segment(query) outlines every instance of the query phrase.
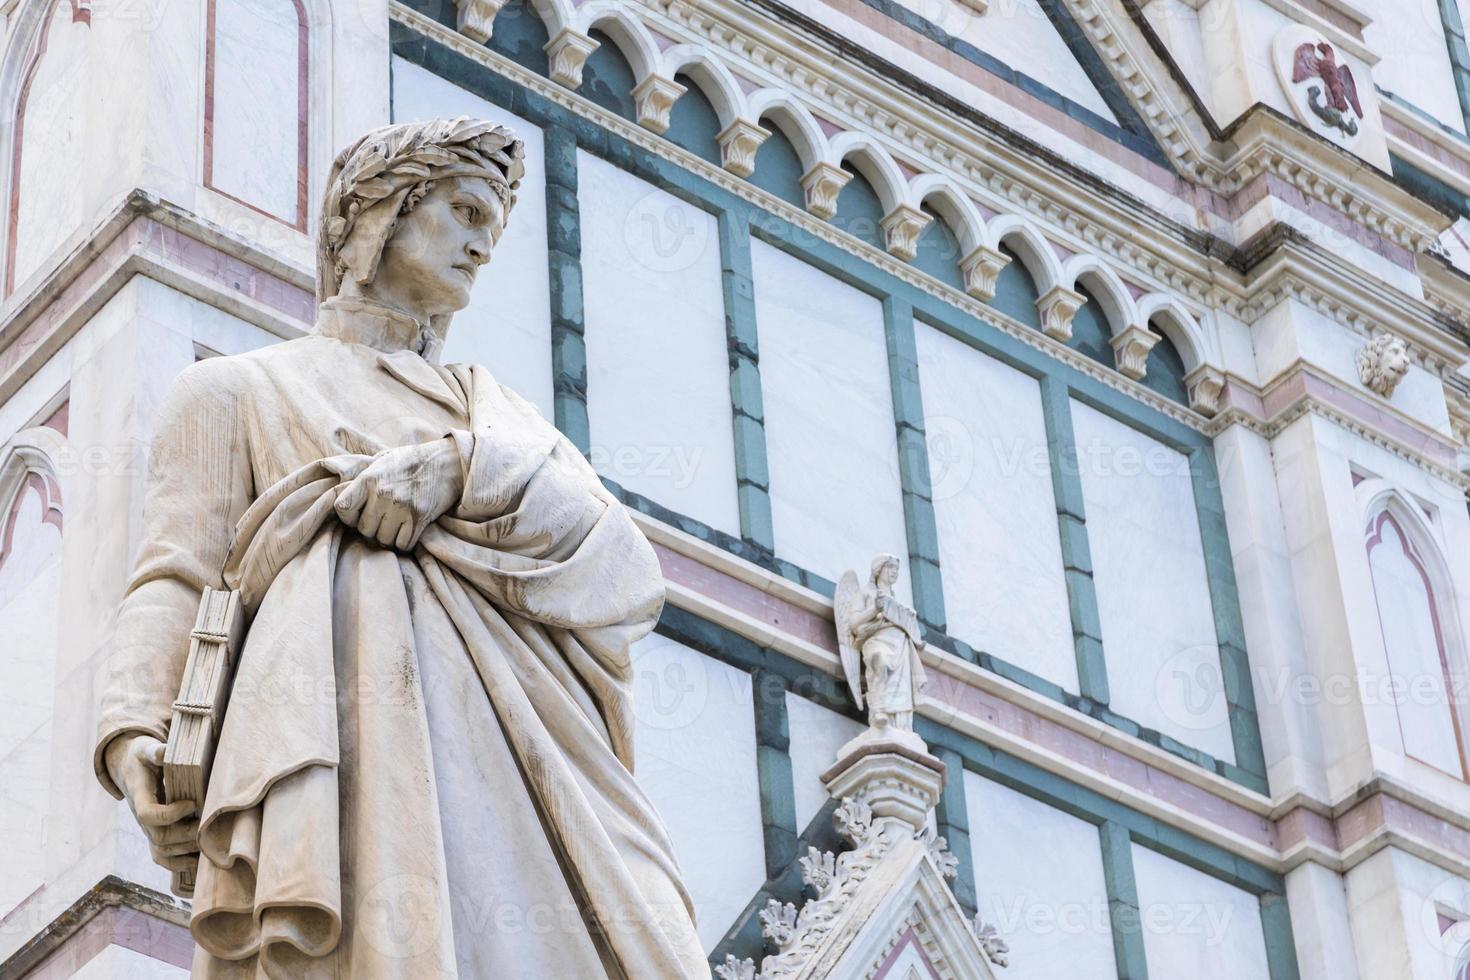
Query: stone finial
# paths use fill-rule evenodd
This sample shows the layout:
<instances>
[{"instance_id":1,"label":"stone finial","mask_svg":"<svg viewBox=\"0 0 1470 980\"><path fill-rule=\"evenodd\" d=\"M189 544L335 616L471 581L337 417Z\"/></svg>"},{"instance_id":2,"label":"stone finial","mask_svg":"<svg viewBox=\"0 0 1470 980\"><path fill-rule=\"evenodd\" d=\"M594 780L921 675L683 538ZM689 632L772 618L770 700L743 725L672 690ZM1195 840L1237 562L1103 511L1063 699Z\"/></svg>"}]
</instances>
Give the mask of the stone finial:
<instances>
[{"instance_id":1,"label":"stone finial","mask_svg":"<svg viewBox=\"0 0 1470 980\"><path fill-rule=\"evenodd\" d=\"M756 153L760 146L770 135L770 131L749 120L736 118L716 136L721 148L722 166L728 171L743 178L747 178L754 172Z\"/></svg>"},{"instance_id":2,"label":"stone finial","mask_svg":"<svg viewBox=\"0 0 1470 980\"><path fill-rule=\"evenodd\" d=\"M570 27L561 29L544 47L549 59L549 74L554 81L574 91L581 86L583 68L588 57L598 46L598 42L587 35Z\"/></svg>"},{"instance_id":3,"label":"stone finial","mask_svg":"<svg viewBox=\"0 0 1470 980\"><path fill-rule=\"evenodd\" d=\"M1059 284L1051 288L1036 300L1036 305L1040 318L1043 332L1054 339L1065 343L1071 338L1073 317L1087 299L1081 293Z\"/></svg>"},{"instance_id":4,"label":"stone finial","mask_svg":"<svg viewBox=\"0 0 1470 980\"><path fill-rule=\"evenodd\" d=\"M921 210L906 204L899 204L880 220L880 226L884 233L885 246L888 252L903 261L907 262L915 259L919 239L923 231L932 222L932 217Z\"/></svg>"},{"instance_id":5,"label":"stone finial","mask_svg":"<svg viewBox=\"0 0 1470 980\"><path fill-rule=\"evenodd\" d=\"M838 167L825 162L818 162L802 176L801 182L805 195L805 205L807 210L814 215L828 221L835 216L837 198L841 190L851 180L851 174Z\"/></svg>"},{"instance_id":6,"label":"stone finial","mask_svg":"<svg viewBox=\"0 0 1470 980\"><path fill-rule=\"evenodd\" d=\"M651 74L632 90L638 124L655 133L662 134L669 128L671 110L674 104L688 89L680 83L656 74Z\"/></svg>"},{"instance_id":7,"label":"stone finial","mask_svg":"<svg viewBox=\"0 0 1470 980\"><path fill-rule=\"evenodd\" d=\"M1141 380L1146 374L1148 354L1161 338L1143 326L1131 325L1111 338L1110 343L1114 351L1117 368L1124 375L1135 380Z\"/></svg>"},{"instance_id":8,"label":"stone finial","mask_svg":"<svg viewBox=\"0 0 1470 980\"><path fill-rule=\"evenodd\" d=\"M493 21L507 0L456 0L458 30L470 38L481 43L488 42L492 34Z\"/></svg>"},{"instance_id":9,"label":"stone finial","mask_svg":"<svg viewBox=\"0 0 1470 980\"><path fill-rule=\"evenodd\" d=\"M1225 386L1225 376L1219 369L1207 364L1201 364L1186 374L1183 379L1187 390L1190 406L1193 410L1208 417L1214 416L1220 410L1220 399Z\"/></svg>"},{"instance_id":10,"label":"stone finial","mask_svg":"<svg viewBox=\"0 0 1470 980\"><path fill-rule=\"evenodd\" d=\"M960 260L959 267L963 278L966 294L987 303L994 297L999 274L1009 263L1010 257L1001 251L982 245L977 247Z\"/></svg>"},{"instance_id":11,"label":"stone finial","mask_svg":"<svg viewBox=\"0 0 1470 980\"><path fill-rule=\"evenodd\" d=\"M1405 342L1398 337L1388 334L1378 334L1356 354L1356 362L1360 380L1366 387L1385 398L1390 398L1401 381L1407 374L1411 365L1411 358Z\"/></svg>"}]
</instances>

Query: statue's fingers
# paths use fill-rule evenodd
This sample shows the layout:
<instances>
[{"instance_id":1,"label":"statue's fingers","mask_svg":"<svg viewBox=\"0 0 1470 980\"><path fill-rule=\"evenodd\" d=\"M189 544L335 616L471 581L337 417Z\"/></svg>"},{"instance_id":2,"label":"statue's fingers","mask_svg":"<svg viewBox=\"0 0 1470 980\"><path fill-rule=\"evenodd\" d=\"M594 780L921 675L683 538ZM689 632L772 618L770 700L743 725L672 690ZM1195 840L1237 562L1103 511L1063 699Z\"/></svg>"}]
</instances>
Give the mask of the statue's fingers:
<instances>
[{"instance_id":1,"label":"statue's fingers","mask_svg":"<svg viewBox=\"0 0 1470 980\"><path fill-rule=\"evenodd\" d=\"M197 842L185 842L170 844L152 843L150 848L156 860L158 856L177 857L199 853L200 848Z\"/></svg>"},{"instance_id":2,"label":"statue's fingers","mask_svg":"<svg viewBox=\"0 0 1470 980\"><path fill-rule=\"evenodd\" d=\"M341 520L351 526L356 526L368 497L366 488L359 479L355 479L340 490L334 505Z\"/></svg>"},{"instance_id":3,"label":"statue's fingers","mask_svg":"<svg viewBox=\"0 0 1470 980\"><path fill-rule=\"evenodd\" d=\"M166 804L145 802L136 804L135 811L139 823L148 826L158 827L172 824L191 816L196 812L197 807L194 801L185 800Z\"/></svg>"},{"instance_id":4,"label":"statue's fingers","mask_svg":"<svg viewBox=\"0 0 1470 980\"><path fill-rule=\"evenodd\" d=\"M418 536L417 529L414 522L410 520L403 522L399 529L393 545L397 550L405 552L411 549Z\"/></svg>"},{"instance_id":5,"label":"statue's fingers","mask_svg":"<svg viewBox=\"0 0 1470 980\"><path fill-rule=\"evenodd\" d=\"M153 843L160 846L179 845L190 845L194 850L198 850L199 823L198 819L184 819L171 824L146 827Z\"/></svg>"}]
</instances>

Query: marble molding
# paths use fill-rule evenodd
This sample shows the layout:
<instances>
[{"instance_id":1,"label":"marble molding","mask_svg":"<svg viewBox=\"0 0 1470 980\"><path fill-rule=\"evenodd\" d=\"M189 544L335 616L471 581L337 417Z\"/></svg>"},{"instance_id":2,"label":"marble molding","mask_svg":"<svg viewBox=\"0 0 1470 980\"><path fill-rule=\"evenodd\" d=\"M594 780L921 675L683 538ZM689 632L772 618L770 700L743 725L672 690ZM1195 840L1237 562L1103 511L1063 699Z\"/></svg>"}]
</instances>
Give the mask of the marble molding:
<instances>
[{"instance_id":1,"label":"marble molding","mask_svg":"<svg viewBox=\"0 0 1470 980\"><path fill-rule=\"evenodd\" d=\"M1359 380L1372 391L1386 399L1391 398L1398 385L1408 373L1412 362L1406 345L1402 339L1390 334L1378 334L1357 352L1355 359Z\"/></svg>"}]
</instances>

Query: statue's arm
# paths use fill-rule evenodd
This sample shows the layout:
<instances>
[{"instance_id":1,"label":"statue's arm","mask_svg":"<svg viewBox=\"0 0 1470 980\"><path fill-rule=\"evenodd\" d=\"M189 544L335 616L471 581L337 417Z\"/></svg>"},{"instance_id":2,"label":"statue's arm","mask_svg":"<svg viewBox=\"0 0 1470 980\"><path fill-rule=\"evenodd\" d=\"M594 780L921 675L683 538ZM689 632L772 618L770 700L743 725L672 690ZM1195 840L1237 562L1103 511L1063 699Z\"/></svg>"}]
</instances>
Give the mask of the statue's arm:
<instances>
[{"instance_id":1,"label":"statue's arm","mask_svg":"<svg viewBox=\"0 0 1470 980\"><path fill-rule=\"evenodd\" d=\"M106 765L107 749L113 740L128 733L142 733L166 741L172 704L176 697L202 590L223 587L222 571L235 522L249 504L251 483L240 404L231 382L235 368L225 358L191 365L174 383L160 409L151 448L142 522L133 573L118 613L101 682L99 727L94 759L96 775L110 794L122 796Z\"/></svg>"}]
</instances>

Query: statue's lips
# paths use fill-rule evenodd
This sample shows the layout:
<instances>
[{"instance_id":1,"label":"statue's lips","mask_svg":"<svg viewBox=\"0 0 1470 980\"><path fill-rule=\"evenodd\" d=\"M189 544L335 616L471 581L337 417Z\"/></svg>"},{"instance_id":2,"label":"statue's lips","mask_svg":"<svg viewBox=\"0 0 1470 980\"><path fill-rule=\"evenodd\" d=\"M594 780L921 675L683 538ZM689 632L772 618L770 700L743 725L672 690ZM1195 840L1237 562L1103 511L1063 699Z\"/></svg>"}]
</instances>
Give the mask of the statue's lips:
<instances>
[{"instance_id":1,"label":"statue's lips","mask_svg":"<svg viewBox=\"0 0 1470 980\"><path fill-rule=\"evenodd\" d=\"M457 271L462 272L468 281L473 282L477 271L473 267L460 265L456 265L452 267Z\"/></svg>"}]
</instances>

